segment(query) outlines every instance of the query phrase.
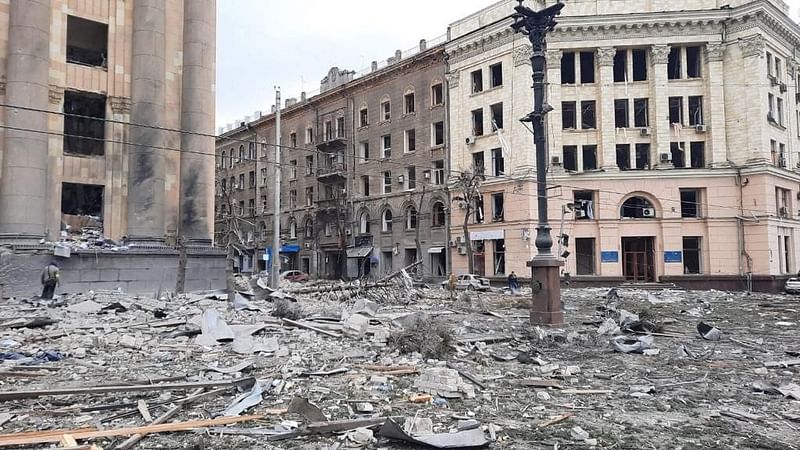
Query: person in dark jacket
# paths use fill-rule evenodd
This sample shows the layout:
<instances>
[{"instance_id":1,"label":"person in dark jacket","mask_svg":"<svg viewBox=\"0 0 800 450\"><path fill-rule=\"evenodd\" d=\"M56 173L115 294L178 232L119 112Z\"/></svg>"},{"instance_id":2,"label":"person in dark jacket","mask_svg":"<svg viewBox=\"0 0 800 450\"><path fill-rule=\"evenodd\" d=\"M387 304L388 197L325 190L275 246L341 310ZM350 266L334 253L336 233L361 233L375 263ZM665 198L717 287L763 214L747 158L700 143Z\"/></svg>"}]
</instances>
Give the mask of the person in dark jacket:
<instances>
[{"instance_id":1,"label":"person in dark jacket","mask_svg":"<svg viewBox=\"0 0 800 450\"><path fill-rule=\"evenodd\" d=\"M510 289L512 293L516 293L518 289L518 283L517 276L513 270L510 275L508 277L509 289Z\"/></svg>"},{"instance_id":2,"label":"person in dark jacket","mask_svg":"<svg viewBox=\"0 0 800 450\"><path fill-rule=\"evenodd\" d=\"M43 290L41 298L49 300L53 298L56 286L59 282L60 270L55 262L50 262L44 269L41 276L41 282L43 286Z\"/></svg>"}]
</instances>

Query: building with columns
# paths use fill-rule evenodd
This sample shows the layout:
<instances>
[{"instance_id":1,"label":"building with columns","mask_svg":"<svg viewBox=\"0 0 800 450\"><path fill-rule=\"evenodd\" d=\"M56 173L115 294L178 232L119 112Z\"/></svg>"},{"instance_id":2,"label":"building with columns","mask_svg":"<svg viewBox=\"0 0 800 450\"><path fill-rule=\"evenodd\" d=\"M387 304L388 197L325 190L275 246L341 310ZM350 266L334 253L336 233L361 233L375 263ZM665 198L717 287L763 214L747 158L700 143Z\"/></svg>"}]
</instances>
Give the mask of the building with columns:
<instances>
[{"instance_id":1,"label":"building with columns","mask_svg":"<svg viewBox=\"0 0 800 450\"><path fill-rule=\"evenodd\" d=\"M23 244L58 240L61 229L100 228L104 235L117 240L126 235L132 243L159 244L179 234L196 242L210 244L213 234L215 31L215 0L126 1L122 0L0 0L0 139L0 242Z\"/></svg>"},{"instance_id":2,"label":"building with columns","mask_svg":"<svg viewBox=\"0 0 800 450\"><path fill-rule=\"evenodd\" d=\"M772 289L800 268L800 96L798 67L800 47L800 27L788 17L788 6L780 0L702 0L682 1L598 0L566 3L555 30L547 36L547 102L553 109L547 116L549 217L558 252L564 259L564 273L577 282L674 282L683 286ZM491 277L530 273L525 263L533 257L536 220L535 166L532 132L518 120L532 111L530 48L526 38L511 31L514 1L503 0L450 25L446 49L448 65L450 156L451 176L465 169L483 173L482 198L469 221L476 271ZM453 268L458 273L468 270L460 224L465 212L455 207L452 214ZM533 10L546 7L546 1L527 1Z\"/></svg>"},{"instance_id":3,"label":"building with columns","mask_svg":"<svg viewBox=\"0 0 800 450\"><path fill-rule=\"evenodd\" d=\"M85 257L77 250L62 265L62 289L123 289L132 292L146 292L174 286L178 254L167 247L180 235L200 248L209 248L213 239L215 72L215 0L8 0L0 1L0 220L0 245L5 254L47 255L51 244L87 229L117 241L126 237L131 251L104 254L92 241L92 257ZM188 288L214 288L223 276L216 251L208 251L203 264L190 257L190 268L195 269L187 279ZM27 293L46 256L18 257L11 263L18 275L5 282L12 292ZM199 270L210 265L219 265L220 274Z\"/></svg>"}]
</instances>

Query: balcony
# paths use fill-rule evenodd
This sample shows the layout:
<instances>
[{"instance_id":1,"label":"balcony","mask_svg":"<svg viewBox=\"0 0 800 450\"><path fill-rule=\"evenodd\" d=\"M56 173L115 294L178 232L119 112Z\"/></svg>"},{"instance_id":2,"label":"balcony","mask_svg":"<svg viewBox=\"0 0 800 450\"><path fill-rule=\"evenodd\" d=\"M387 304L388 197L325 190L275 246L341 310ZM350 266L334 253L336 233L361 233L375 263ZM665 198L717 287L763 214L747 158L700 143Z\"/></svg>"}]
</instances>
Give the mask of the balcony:
<instances>
[{"instance_id":1,"label":"balcony","mask_svg":"<svg viewBox=\"0 0 800 450\"><path fill-rule=\"evenodd\" d=\"M326 210L331 209L329 210L338 209L341 205L341 201L337 199L321 199L316 202L318 208L322 210Z\"/></svg>"},{"instance_id":2,"label":"balcony","mask_svg":"<svg viewBox=\"0 0 800 450\"><path fill-rule=\"evenodd\" d=\"M330 182L344 181L346 174L346 165L341 161L336 160L334 155L329 155L334 157L334 158L322 156L316 173L317 177L321 181L326 180ZM327 159L329 161L323 161Z\"/></svg>"}]
</instances>

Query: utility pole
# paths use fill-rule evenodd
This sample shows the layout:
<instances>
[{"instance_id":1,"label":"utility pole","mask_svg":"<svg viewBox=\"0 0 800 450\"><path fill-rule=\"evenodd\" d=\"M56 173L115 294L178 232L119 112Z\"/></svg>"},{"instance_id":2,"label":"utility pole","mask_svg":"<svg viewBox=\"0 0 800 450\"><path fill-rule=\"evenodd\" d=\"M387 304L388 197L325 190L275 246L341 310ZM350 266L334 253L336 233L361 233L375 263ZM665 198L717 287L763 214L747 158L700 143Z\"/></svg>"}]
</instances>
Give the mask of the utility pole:
<instances>
[{"instance_id":1,"label":"utility pole","mask_svg":"<svg viewBox=\"0 0 800 450\"><path fill-rule=\"evenodd\" d=\"M531 323L538 325L557 325L563 323L563 313L561 309L560 280L560 268L563 264L552 252L553 241L550 233L551 229L548 222L546 177L547 159L547 144L545 140L544 116L554 108L544 103L545 78L546 60L545 56L546 42L546 33L553 30L557 23L554 18L559 15L565 4L557 3L539 11L534 11L522 5L524 0L517 0L519 5L514 8L516 12L511 16L515 19L512 27L515 31L528 37L532 47L531 63L532 67L534 110L520 121L531 122L534 130L534 141L536 154L538 223L535 244L537 248L537 255L528 264L532 271L533 291L533 298L530 316Z\"/></svg>"},{"instance_id":2,"label":"utility pole","mask_svg":"<svg viewBox=\"0 0 800 450\"><path fill-rule=\"evenodd\" d=\"M280 167L281 157L281 135L280 122L281 102L280 87L275 87L276 99L275 130L276 134L275 145L274 176L275 187L274 192L273 221L273 236L271 261L271 285L273 289L279 289L280 259L280 206L281 184L281 171Z\"/></svg>"}]
</instances>

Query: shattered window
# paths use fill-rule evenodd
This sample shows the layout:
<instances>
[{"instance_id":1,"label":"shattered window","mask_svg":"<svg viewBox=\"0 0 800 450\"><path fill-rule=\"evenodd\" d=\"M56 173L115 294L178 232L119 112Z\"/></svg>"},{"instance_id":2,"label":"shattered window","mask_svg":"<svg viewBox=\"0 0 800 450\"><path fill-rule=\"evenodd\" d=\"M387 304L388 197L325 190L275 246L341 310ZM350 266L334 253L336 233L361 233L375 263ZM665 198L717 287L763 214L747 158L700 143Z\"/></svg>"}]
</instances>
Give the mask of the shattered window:
<instances>
[{"instance_id":1,"label":"shattered window","mask_svg":"<svg viewBox=\"0 0 800 450\"><path fill-rule=\"evenodd\" d=\"M100 156L104 155L105 138L106 96L82 91L64 91L64 133L63 144L65 153L90 156Z\"/></svg>"}]
</instances>

